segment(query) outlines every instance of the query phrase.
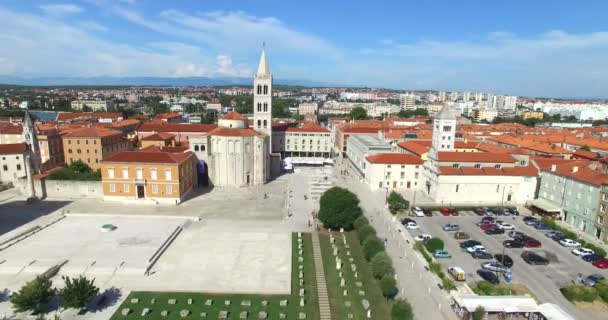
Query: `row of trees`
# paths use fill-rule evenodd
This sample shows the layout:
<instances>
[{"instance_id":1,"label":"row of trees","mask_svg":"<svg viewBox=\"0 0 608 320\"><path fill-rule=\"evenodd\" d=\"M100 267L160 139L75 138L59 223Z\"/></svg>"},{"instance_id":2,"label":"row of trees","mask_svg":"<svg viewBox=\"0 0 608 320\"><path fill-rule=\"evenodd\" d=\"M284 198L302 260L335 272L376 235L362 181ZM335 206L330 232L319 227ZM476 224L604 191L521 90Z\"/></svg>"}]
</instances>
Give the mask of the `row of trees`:
<instances>
[{"instance_id":1,"label":"row of trees","mask_svg":"<svg viewBox=\"0 0 608 320\"><path fill-rule=\"evenodd\" d=\"M68 167L57 170L51 173L48 177L49 180L65 180L88 181L101 181L101 173L100 169L96 170L92 170L87 164L80 160L78 160L71 163Z\"/></svg>"},{"instance_id":2,"label":"row of trees","mask_svg":"<svg viewBox=\"0 0 608 320\"><path fill-rule=\"evenodd\" d=\"M65 285L62 289L53 288L51 280L45 277L37 276L34 280L30 281L11 297L11 302L16 312L33 312L37 314L42 312L44 307L57 295L61 298L63 307L75 309L80 311L85 309L87 305L97 296L99 290L94 284L94 279L90 280L82 276L75 278L63 277Z\"/></svg>"}]
</instances>

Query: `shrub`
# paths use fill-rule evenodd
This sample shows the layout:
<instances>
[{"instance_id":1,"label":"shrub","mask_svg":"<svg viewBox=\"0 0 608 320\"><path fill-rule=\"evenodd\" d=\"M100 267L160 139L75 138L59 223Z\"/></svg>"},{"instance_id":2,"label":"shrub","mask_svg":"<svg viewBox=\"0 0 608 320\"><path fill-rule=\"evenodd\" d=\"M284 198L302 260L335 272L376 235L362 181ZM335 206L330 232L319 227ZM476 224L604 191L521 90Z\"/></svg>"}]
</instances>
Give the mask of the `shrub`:
<instances>
[{"instance_id":1,"label":"shrub","mask_svg":"<svg viewBox=\"0 0 608 320\"><path fill-rule=\"evenodd\" d=\"M380 252L375 255L371 260L371 267L373 276L377 279L381 279L383 277L387 275L394 275L394 269L390 257L384 252Z\"/></svg>"},{"instance_id":2,"label":"shrub","mask_svg":"<svg viewBox=\"0 0 608 320\"><path fill-rule=\"evenodd\" d=\"M402 210L407 210L409 207L409 202L403 198L403 197L400 193L393 191L388 195L387 200L387 201L389 208L389 209L394 215L397 211Z\"/></svg>"},{"instance_id":3,"label":"shrub","mask_svg":"<svg viewBox=\"0 0 608 320\"><path fill-rule=\"evenodd\" d=\"M595 301L598 297L598 293L595 288L584 285L569 285L571 286L562 287L560 290L563 295L567 299L572 302L578 301L591 302Z\"/></svg>"},{"instance_id":4,"label":"shrub","mask_svg":"<svg viewBox=\"0 0 608 320\"><path fill-rule=\"evenodd\" d=\"M401 299L397 299L393 304L391 312L391 319L394 320L414 320L412 307L408 301Z\"/></svg>"},{"instance_id":5,"label":"shrub","mask_svg":"<svg viewBox=\"0 0 608 320\"><path fill-rule=\"evenodd\" d=\"M482 320L485 318L486 314L485 308L482 306L478 306L473 313L473 320Z\"/></svg>"},{"instance_id":6,"label":"shrub","mask_svg":"<svg viewBox=\"0 0 608 320\"><path fill-rule=\"evenodd\" d=\"M51 173L48 177L49 180L66 180L89 181L97 181L101 180L101 172L99 169L94 171L86 164L80 160L72 162L67 168L62 168L58 170Z\"/></svg>"},{"instance_id":7,"label":"shrub","mask_svg":"<svg viewBox=\"0 0 608 320\"><path fill-rule=\"evenodd\" d=\"M358 237L361 244L371 235L376 235L376 231L370 224L362 226L360 229L357 230Z\"/></svg>"},{"instance_id":8,"label":"shrub","mask_svg":"<svg viewBox=\"0 0 608 320\"><path fill-rule=\"evenodd\" d=\"M434 273L439 273L437 272L441 271L441 266L440 264L435 262L431 262L429 265L429 269Z\"/></svg>"},{"instance_id":9,"label":"shrub","mask_svg":"<svg viewBox=\"0 0 608 320\"><path fill-rule=\"evenodd\" d=\"M481 295L491 295L494 291L494 287L490 282L483 280L485 281L479 281L476 286L473 290L476 294Z\"/></svg>"},{"instance_id":10,"label":"shrub","mask_svg":"<svg viewBox=\"0 0 608 320\"><path fill-rule=\"evenodd\" d=\"M384 251L384 245L382 241L375 236L369 236L363 243L363 252L366 259L366 260L370 261L374 256L380 252Z\"/></svg>"},{"instance_id":11,"label":"shrub","mask_svg":"<svg viewBox=\"0 0 608 320\"><path fill-rule=\"evenodd\" d=\"M445 290L449 291L457 289L455 284L451 279L447 278L442 278L442 285L444 289Z\"/></svg>"},{"instance_id":12,"label":"shrub","mask_svg":"<svg viewBox=\"0 0 608 320\"><path fill-rule=\"evenodd\" d=\"M396 282L393 275L385 275L380 279L379 283L384 297L388 298L386 299L391 299L395 297L398 292L398 290L396 286Z\"/></svg>"},{"instance_id":13,"label":"shrub","mask_svg":"<svg viewBox=\"0 0 608 320\"><path fill-rule=\"evenodd\" d=\"M321 196L320 203L319 218L325 227L335 229L343 228L347 230L352 230L354 221L362 214L361 208L358 206L359 200L355 194L346 189L338 187L334 187L329 189Z\"/></svg>"},{"instance_id":14,"label":"shrub","mask_svg":"<svg viewBox=\"0 0 608 320\"><path fill-rule=\"evenodd\" d=\"M608 303L608 282L604 281L603 281L595 285L595 287L597 292L599 296L604 302Z\"/></svg>"},{"instance_id":15,"label":"shrub","mask_svg":"<svg viewBox=\"0 0 608 320\"><path fill-rule=\"evenodd\" d=\"M437 249L438 250L444 249L444 243L441 239L437 238L432 238L428 240L427 240L424 245L430 253L434 253Z\"/></svg>"},{"instance_id":16,"label":"shrub","mask_svg":"<svg viewBox=\"0 0 608 320\"><path fill-rule=\"evenodd\" d=\"M354 221L353 226L356 230L358 230L362 227L366 225L369 225L369 221L368 220L365 216L361 215Z\"/></svg>"}]
</instances>

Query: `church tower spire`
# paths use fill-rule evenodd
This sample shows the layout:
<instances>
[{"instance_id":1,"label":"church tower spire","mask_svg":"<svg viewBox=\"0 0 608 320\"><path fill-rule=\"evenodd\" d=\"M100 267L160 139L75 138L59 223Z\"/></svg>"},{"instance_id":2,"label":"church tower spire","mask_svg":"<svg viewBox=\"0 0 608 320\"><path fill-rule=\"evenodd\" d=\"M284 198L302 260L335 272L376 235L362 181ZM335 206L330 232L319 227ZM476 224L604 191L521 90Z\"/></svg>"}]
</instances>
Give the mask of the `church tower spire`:
<instances>
[{"instance_id":1,"label":"church tower spire","mask_svg":"<svg viewBox=\"0 0 608 320\"><path fill-rule=\"evenodd\" d=\"M26 110L24 116L23 129L22 133L23 139L27 146L29 151L32 164L32 168L34 173L35 174L40 172L41 159L39 150L39 146L37 136L37 131L34 123L30 115L28 110Z\"/></svg>"},{"instance_id":2,"label":"church tower spire","mask_svg":"<svg viewBox=\"0 0 608 320\"><path fill-rule=\"evenodd\" d=\"M272 75L270 72L266 56L266 49L264 44L262 51L257 72L254 77L254 100L253 98L254 106L254 127L256 131L262 132L268 135L270 143L269 145L272 146L271 142L272 136Z\"/></svg>"}]
</instances>

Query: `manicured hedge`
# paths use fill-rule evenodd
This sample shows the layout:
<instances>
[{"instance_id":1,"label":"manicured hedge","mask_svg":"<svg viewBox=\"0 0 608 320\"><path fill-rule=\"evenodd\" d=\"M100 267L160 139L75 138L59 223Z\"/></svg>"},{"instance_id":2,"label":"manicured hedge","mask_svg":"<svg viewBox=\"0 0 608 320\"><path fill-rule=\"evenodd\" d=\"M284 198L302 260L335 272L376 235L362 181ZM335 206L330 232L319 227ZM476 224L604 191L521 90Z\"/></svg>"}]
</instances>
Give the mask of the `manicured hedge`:
<instances>
[{"instance_id":1,"label":"manicured hedge","mask_svg":"<svg viewBox=\"0 0 608 320\"><path fill-rule=\"evenodd\" d=\"M593 250L595 254L600 255L598 256L606 257L607 253L606 250L591 243L589 243L583 239L579 238L576 233L566 228L562 227L555 221L551 219L543 218L542 222L550 226L552 230L558 231L563 233L565 237L571 239L580 243L582 247L587 248Z\"/></svg>"}]
</instances>

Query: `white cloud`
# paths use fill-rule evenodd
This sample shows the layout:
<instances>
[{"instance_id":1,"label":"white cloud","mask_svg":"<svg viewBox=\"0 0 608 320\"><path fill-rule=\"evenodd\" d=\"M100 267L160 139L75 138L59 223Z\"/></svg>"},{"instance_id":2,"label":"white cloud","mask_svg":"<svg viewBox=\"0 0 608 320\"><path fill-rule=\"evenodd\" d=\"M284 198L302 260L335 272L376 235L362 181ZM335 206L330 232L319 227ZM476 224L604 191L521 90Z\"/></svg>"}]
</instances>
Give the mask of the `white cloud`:
<instances>
[{"instance_id":1,"label":"white cloud","mask_svg":"<svg viewBox=\"0 0 608 320\"><path fill-rule=\"evenodd\" d=\"M207 70L206 70L200 66L197 66L191 63L187 64L178 66L174 74L175 77L198 77L205 76L209 75Z\"/></svg>"},{"instance_id":2,"label":"white cloud","mask_svg":"<svg viewBox=\"0 0 608 320\"><path fill-rule=\"evenodd\" d=\"M93 21L84 21L78 24L80 25L80 26L87 30L95 32L107 32L109 29L105 26Z\"/></svg>"},{"instance_id":3,"label":"white cloud","mask_svg":"<svg viewBox=\"0 0 608 320\"><path fill-rule=\"evenodd\" d=\"M79 13L83 11L81 7L74 4L49 4L40 6L40 9L46 14L52 16L61 16Z\"/></svg>"}]
</instances>

